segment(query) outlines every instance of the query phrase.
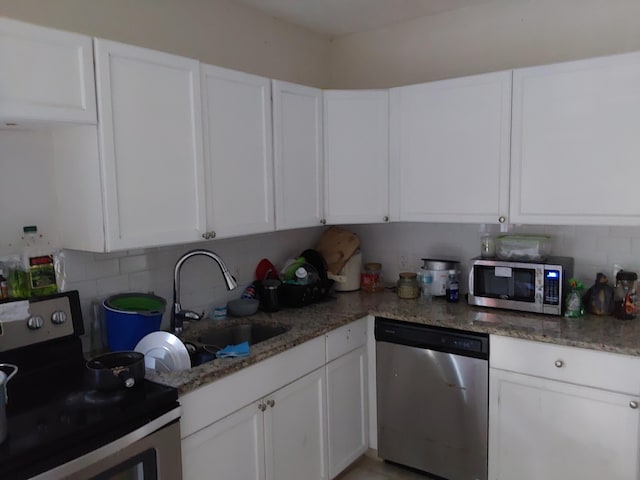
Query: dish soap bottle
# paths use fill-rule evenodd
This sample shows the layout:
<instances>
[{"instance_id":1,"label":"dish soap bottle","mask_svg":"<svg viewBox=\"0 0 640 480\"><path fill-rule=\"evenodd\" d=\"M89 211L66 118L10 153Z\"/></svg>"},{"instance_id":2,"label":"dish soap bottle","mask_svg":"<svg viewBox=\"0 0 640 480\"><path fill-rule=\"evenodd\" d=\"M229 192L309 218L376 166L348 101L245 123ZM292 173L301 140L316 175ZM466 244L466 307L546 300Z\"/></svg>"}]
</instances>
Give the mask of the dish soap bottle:
<instances>
[{"instance_id":1,"label":"dish soap bottle","mask_svg":"<svg viewBox=\"0 0 640 480\"><path fill-rule=\"evenodd\" d=\"M44 252L41 245L41 236L38 235L37 226L25 226L23 229L24 248L23 259L29 275L29 284L32 296L44 296L53 294L57 292L57 286L53 256Z\"/></svg>"}]
</instances>

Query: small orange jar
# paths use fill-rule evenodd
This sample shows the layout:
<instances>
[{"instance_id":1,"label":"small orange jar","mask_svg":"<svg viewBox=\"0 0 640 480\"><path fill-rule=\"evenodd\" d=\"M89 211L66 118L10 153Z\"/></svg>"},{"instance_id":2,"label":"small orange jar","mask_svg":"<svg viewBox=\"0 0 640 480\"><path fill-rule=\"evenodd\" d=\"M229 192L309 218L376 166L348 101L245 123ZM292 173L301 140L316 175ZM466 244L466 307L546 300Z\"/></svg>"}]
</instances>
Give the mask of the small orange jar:
<instances>
[{"instance_id":1,"label":"small orange jar","mask_svg":"<svg viewBox=\"0 0 640 480\"><path fill-rule=\"evenodd\" d=\"M382 265L379 263L366 263L361 274L361 290L368 292L380 292L384 291L383 277L382 270Z\"/></svg>"}]
</instances>

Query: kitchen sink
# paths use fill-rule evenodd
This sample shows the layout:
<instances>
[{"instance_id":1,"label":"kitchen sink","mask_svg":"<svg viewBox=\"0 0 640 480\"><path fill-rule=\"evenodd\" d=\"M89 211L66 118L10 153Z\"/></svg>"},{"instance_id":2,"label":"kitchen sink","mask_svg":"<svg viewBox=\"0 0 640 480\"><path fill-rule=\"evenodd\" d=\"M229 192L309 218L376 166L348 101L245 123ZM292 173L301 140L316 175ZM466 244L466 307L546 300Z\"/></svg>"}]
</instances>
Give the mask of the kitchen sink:
<instances>
[{"instance_id":1,"label":"kitchen sink","mask_svg":"<svg viewBox=\"0 0 640 480\"><path fill-rule=\"evenodd\" d=\"M251 346L265 341L287 332L291 328L287 326L256 324L243 324L223 327L216 327L208 330L197 338L197 341L192 343L194 350L190 355L191 357L192 367L215 359L215 353L229 345L236 345L247 341Z\"/></svg>"}]
</instances>

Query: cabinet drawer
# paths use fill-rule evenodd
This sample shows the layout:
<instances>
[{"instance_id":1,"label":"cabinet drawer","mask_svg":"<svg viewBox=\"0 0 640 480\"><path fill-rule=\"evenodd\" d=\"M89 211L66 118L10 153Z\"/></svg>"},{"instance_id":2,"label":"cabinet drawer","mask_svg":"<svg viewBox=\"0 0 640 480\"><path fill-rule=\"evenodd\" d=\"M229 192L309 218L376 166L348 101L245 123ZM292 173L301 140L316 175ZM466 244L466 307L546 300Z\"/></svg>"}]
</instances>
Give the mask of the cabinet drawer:
<instances>
[{"instance_id":1,"label":"cabinet drawer","mask_svg":"<svg viewBox=\"0 0 640 480\"><path fill-rule=\"evenodd\" d=\"M366 334L367 326L366 317L332 331L326 334L326 361L329 362L337 358L354 349L366 344Z\"/></svg>"},{"instance_id":2,"label":"cabinet drawer","mask_svg":"<svg viewBox=\"0 0 640 480\"><path fill-rule=\"evenodd\" d=\"M574 347L570 347L492 335L490 341L491 350L490 357L490 367L494 368L608 390L640 395L640 357L629 356Z\"/></svg>"}]
</instances>

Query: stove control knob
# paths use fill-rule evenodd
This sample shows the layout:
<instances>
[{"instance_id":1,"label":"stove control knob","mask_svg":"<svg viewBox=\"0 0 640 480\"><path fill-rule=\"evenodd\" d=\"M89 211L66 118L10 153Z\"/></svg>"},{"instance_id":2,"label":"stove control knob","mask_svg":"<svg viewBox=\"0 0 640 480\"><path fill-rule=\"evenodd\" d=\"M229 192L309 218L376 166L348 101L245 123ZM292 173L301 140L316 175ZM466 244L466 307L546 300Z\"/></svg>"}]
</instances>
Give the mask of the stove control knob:
<instances>
[{"instance_id":1,"label":"stove control knob","mask_svg":"<svg viewBox=\"0 0 640 480\"><path fill-rule=\"evenodd\" d=\"M36 330L42 328L44 324L44 321L42 317L38 315L34 315L28 319L27 324L28 328L32 330Z\"/></svg>"},{"instance_id":2,"label":"stove control knob","mask_svg":"<svg viewBox=\"0 0 640 480\"><path fill-rule=\"evenodd\" d=\"M52 313L51 319L52 323L56 325L60 325L67 321L67 314L63 311L56 311Z\"/></svg>"}]
</instances>

